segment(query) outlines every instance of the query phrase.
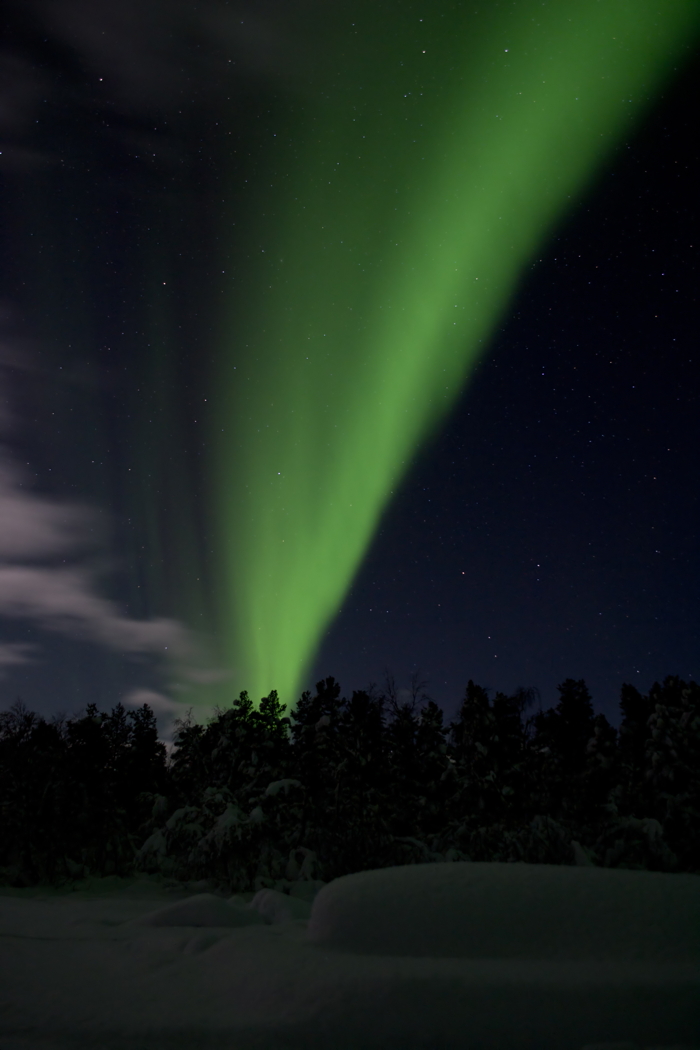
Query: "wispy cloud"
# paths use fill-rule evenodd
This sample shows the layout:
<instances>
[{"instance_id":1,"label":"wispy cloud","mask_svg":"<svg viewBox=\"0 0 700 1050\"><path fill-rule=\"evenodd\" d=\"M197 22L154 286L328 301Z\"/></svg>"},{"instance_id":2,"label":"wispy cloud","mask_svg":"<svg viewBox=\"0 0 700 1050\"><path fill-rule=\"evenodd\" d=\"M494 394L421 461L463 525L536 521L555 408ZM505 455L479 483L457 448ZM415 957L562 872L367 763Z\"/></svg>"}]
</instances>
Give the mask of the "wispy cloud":
<instances>
[{"instance_id":1,"label":"wispy cloud","mask_svg":"<svg viewBox=\"0 0 700 1050\"><path fill-rule=\"evenodd\" d=\"M3 338L0 333L0 431L4 431L5 444L0 443L0 625L24 623L64 637L90 643L122 654L148 656L175 675L168 691L189 692L192 685L214 685L228 678L228 673L212 667L201 646L205 643L178 621L169 618L135 619L115 602L104 596L102 579L93 566L108 541L104 514L87 505L36 492L30 472L18 464L11 450L15 421L7 394L8 383L19 371L41 374L41 364L21 340ZM175 700L150 688L136 688L122 699L131 705L149 704L164 725L168 726L187 705L181 697ZM38 659L41 645L0 640L0 678Z\"/></svg>"},{"instance_id":2,"label":"wispy cloud","mask_svg":"<svg viewBox=\"0 0 700 1050\"><path fill-rule=\"evenodd\" d=\"M31 662L31 653L35 652L36 646L26 643L0 643L0 677L4 676L6 668L22 665Z\"/></svg>"},{"instance_id":3,"label":"wispy cloud","mask_svg":"<svg viewBox=\"0 0 700 1050\"><path fill-rule=\"evenodd\" d=\"M187 631L181 624L169 619L137 620L126 616L115 603L99 595L93 573L78 562L95 543L95 517L88 509L35 494L23 488L22 474L6 459L0 465L0 616L32 621L45 629L73 638L91 640L114 650L126 653L157 653L183 657L190 647ZM70 556L72 564L37 564L64 554ZM8 650L18 654L20 649Z\"/></svg>"},{"instance_id":4,"label":"wispy cloud","mask_svg":"<svg viewBox=\"0 0 700 1050\"><path fill-rule=\"evenodd\" d=\"M131 691L124 696L122 702L128 706L135 707L141 707L146 704L153 710L156 715L173 715L181 713L183 709L183 705L156 691L144 688L138 688Z\"/></svg>"},{"instance_id":5,"label":"wispy cloud","mask_svg":"<svg viewBox=\"0 0 700 1050\"><path fill-rule=\"evenodd\" d=\"M185 655L188 649L186 632L182 625L169 619L137 620L122 615L114 603L93 593L91 577L82 569L40 568L13 565L0 567L0 615L34 621L44 628L70 637L95 641L115 650L127 653L165 652L172 650L172 655Z\"/></svg>"},{"instance_id":6,"label":"wispy cloud","mask_svg":"<svg viewBox=\"0 0 700 1050\"><path fill-rule=\"evenodd\" d=\"M311 53L318 65L318 52L299 25L298 8L281 0L239 0L233 5L216 0L118 0L5 0L2 11L6 22L0 49L0 167L22 170L63 161L50 138L44 137L38 115L44 112L47 98L60 107L78 107L84 120L89 112L95 116L94 134L107 135L133 147L140 142L151 159L176 165L189 147L183 142L190 134L178 117L204 108L230 110L245 99L250 82L289 83L298 91L306 84ZM168 120L169 134L149 132L150 121ZM136 128L132 115L142 117L142 127Z\"/></svg>"},{"instance_id":7,"label":"wispy cloud","mask_svg":"<svg viewBox=\"0 0 700 1050\"><path fill-rule=\"evenodd\" d=\"M183 676L190 682L201 685L216 684L230 680L232 674L231 670L189 668L183 672Z\"/></svg>"},{"instance_id":8,"label":"wispy cloud","mask_svg":"<svg viewBox=\"0 0 700 1050\"><path fill-rule=\"evenodd\" d=\"M26 482L19 470L6 460L0 463L0 561L23 561L29 559L43 559L58 555L72 553L94 543L96 539L97 520L93 512L76 505L63 504L34 495L24 487Z\"/></svg>"}]
</instances>

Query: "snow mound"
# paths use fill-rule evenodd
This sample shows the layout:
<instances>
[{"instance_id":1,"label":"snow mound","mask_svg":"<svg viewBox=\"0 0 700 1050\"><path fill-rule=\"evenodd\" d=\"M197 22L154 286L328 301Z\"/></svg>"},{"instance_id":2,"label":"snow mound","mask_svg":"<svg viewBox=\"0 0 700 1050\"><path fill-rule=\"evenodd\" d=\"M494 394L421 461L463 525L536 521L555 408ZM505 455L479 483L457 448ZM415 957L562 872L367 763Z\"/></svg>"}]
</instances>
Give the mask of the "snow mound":
<instances>
[{"instance_id":1,"label":"snow mound","mask_svg":"<svg viewBox=\"0 0 700 1050\"><path fill-rule=\"evenodd\" d=\"M270 924L283 922L297 919L308 920L311 912L311 905L306 901L272 889L262 889L254 896L248 907L255 910Z\"/></svg>"},{"instance_id":2,"label":"snow mound","mask_svg":"<svg viewBox=\"0 0 700 1050\"><path fill-rule=\"evenodd\" d=\"M679 963L700 961L700 875L517 863L457 862L413 865L367 871L338 878L320 890L313 904L306 938L315 946L365 954L500 959L618 960Z\"/></svg>"},{"instance_id":3,"label":"snow mound","mask_svg":"<svg viewBox=\"0 0 700 1050\"><path fill-rule=\"evenodd\" d=\"M311 904L318 893L327 883L321 880L297 880L289 883L288 893L292 896L303 900Z\"/></svg>"},{"instance_id":4,"label":"snow mound","mask_svg":"<svg viewBox=\"0 0 700 1050\"><path fill-rule=\"evenodd\" d=\"M251 909L234 901L227 901L213 894L203 893L173 903L133 920L132 924L156 927L184 926L195 927L240 927L264 923L265 919L259 911Z\"/></svg>"},{"instance_id":5,"label":"snow mound","mask_svg":"<svg viewBox=\"0 0 700 1050\"><path fill-rule=\"evenodd\" d=\"M190 927L240 927L265 923L273 924L296 920L308 920L311 912L310 902L270 889L262 889L247 904L238 896L225 900L211 893L201 893L173 903L133 920L132 924L157 927L185 926Z\"/></svg>"},{"instance_id":6,"label":"snow mound","mask_svg":"<svg viewBox=\"0 0 700 1050\"><path fill-rule=\"evenodd\" d=\"M670 959L582 958L490 957L415 957L415 947L440 946L452 925L459 931L476 909L478 878L441 873L463 867L448 864L370 872L341 879L322 888L311 913L318 926L323 918L357 922L355 942L367 942L378 923L388 941L377 952L342 951L309 941L303 920L286 921L298 898L265 891L250 908L248 894L228 901L205 893L174 902L163 889L158 913L152 899L73 892L51 897L0 896L0 1050L325 1050L584 1050L700 1050L700 966L684 945ZM547 904L589 905L592 898L617 906L625 892L608 893L614 877L636 902L639 924L657 921L643 872L599 872L594 886L588 869L572 867L565 887L552 882L549 866L534 867L548 892L533 900L541 915ZM489 868L501 889L482 900L481 928L506 925L518 952L527 938L527 925L513 920L528 903L514 865L464 865L474 872ZM678 937L676 886L698 885L700 877L661 876L663 907L658 923L668 920L668 941ZM390 953L408 917L417 926L406 956ZM587 920L585 912L568 930L574 944ZM686 927L697 927L697 912L690 893ZM430 913L440 920L434 936L425 924ZM382 875L384 899L375 891ZM511 882L505 885L500 868L505 867ZM430 873L439 866L442 883Z\"/></svg>"}]
</instances>

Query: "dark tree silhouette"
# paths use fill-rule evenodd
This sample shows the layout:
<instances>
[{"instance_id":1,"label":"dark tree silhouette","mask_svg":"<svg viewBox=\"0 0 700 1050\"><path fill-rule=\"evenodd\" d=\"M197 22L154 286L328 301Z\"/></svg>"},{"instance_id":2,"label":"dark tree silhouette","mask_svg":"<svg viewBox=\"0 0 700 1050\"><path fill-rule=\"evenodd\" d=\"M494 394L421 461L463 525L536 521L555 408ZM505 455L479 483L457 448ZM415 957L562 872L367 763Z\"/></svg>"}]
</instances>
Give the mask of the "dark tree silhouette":
<instances>
[{"instance_id":1,"label":"dark tree silhouette","mask_svg":"<svg viewBox=\"0 0 700 1050\"><path fill-rule=\"evenodd\" d=\"M315 693L305 692L289 719L274 690L255 707L245 692L201 726L190 715L177 722L173 753L168 762L149 707L127 713L121 704L106 715L90 704L83 716L47 722L18 703L0 715L0 878L18 885L142 871L228 892L271 885L287 890L298 880L327 880L352 871L395 864L466 859L602 865L700 873L700 687L671 675L644 695L628 684L621 689L619 734L602 714L595 715L584 680L564 680L556 707L526 718L534 693L525 689L492 697L470 679L457 718L445 727L442 710L416 684L411 701L402 704L391 681L382 694L370 687L345 698L333 677L318 682Z\"/></svg>"}]
</instances>

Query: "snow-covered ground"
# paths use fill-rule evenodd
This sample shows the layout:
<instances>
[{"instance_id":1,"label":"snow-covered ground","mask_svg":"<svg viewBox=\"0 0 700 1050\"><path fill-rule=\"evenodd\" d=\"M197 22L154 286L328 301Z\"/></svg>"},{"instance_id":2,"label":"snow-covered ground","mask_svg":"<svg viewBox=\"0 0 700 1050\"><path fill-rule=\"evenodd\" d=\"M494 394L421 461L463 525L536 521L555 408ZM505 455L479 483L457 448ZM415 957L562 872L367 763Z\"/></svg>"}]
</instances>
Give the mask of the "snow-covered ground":
<instances>
[{"instance_id":1,"label":"snow-covered ground","mask_svg":"<svg viewBox=\"0 0 700 1050\"><path fill-rule=\"evenodd\" d=\"M314 887L298 885L291 896L270 890L228 899L208 893L170 893L154 880L96 880L73 893L0 890L0 1050L350 1050L559 1050L700 1047L700 876L525 864L453 863L399 867L347 876L322 887L311 904Z\"/></svg>"}]
</instances>

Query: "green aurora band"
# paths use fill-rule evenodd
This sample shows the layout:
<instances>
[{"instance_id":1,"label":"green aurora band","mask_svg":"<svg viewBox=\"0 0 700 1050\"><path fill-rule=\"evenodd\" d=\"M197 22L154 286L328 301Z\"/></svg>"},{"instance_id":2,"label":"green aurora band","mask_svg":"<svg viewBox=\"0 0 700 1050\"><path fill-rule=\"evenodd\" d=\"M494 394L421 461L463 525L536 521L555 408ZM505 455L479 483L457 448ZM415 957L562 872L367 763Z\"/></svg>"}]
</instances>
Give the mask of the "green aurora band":
<instances>
[{"instance_id":1,"label":"green aurora band","mask_svg":"<svg viewBox=\"0 0 700 1050\"><path fill-rule=\"evenodd\" d=\"M232 671L231 686L257 698L276 688L284 701L294 703L323 636L344 598L386 507L418 449L454 406L528 265L593 179L617 141L631 130L693 44L700 24L698 0L559 0L549 4L525 0L476 12L456 4L358 7L323 29L326 54L308 74L308 91L288 100L288 119L271 146L266 193L252 207L246 279L234 290L224 325L211 437L215 446L213 487L221 564L218 615L222 658Z\"/></svg>"}]
</instances>

